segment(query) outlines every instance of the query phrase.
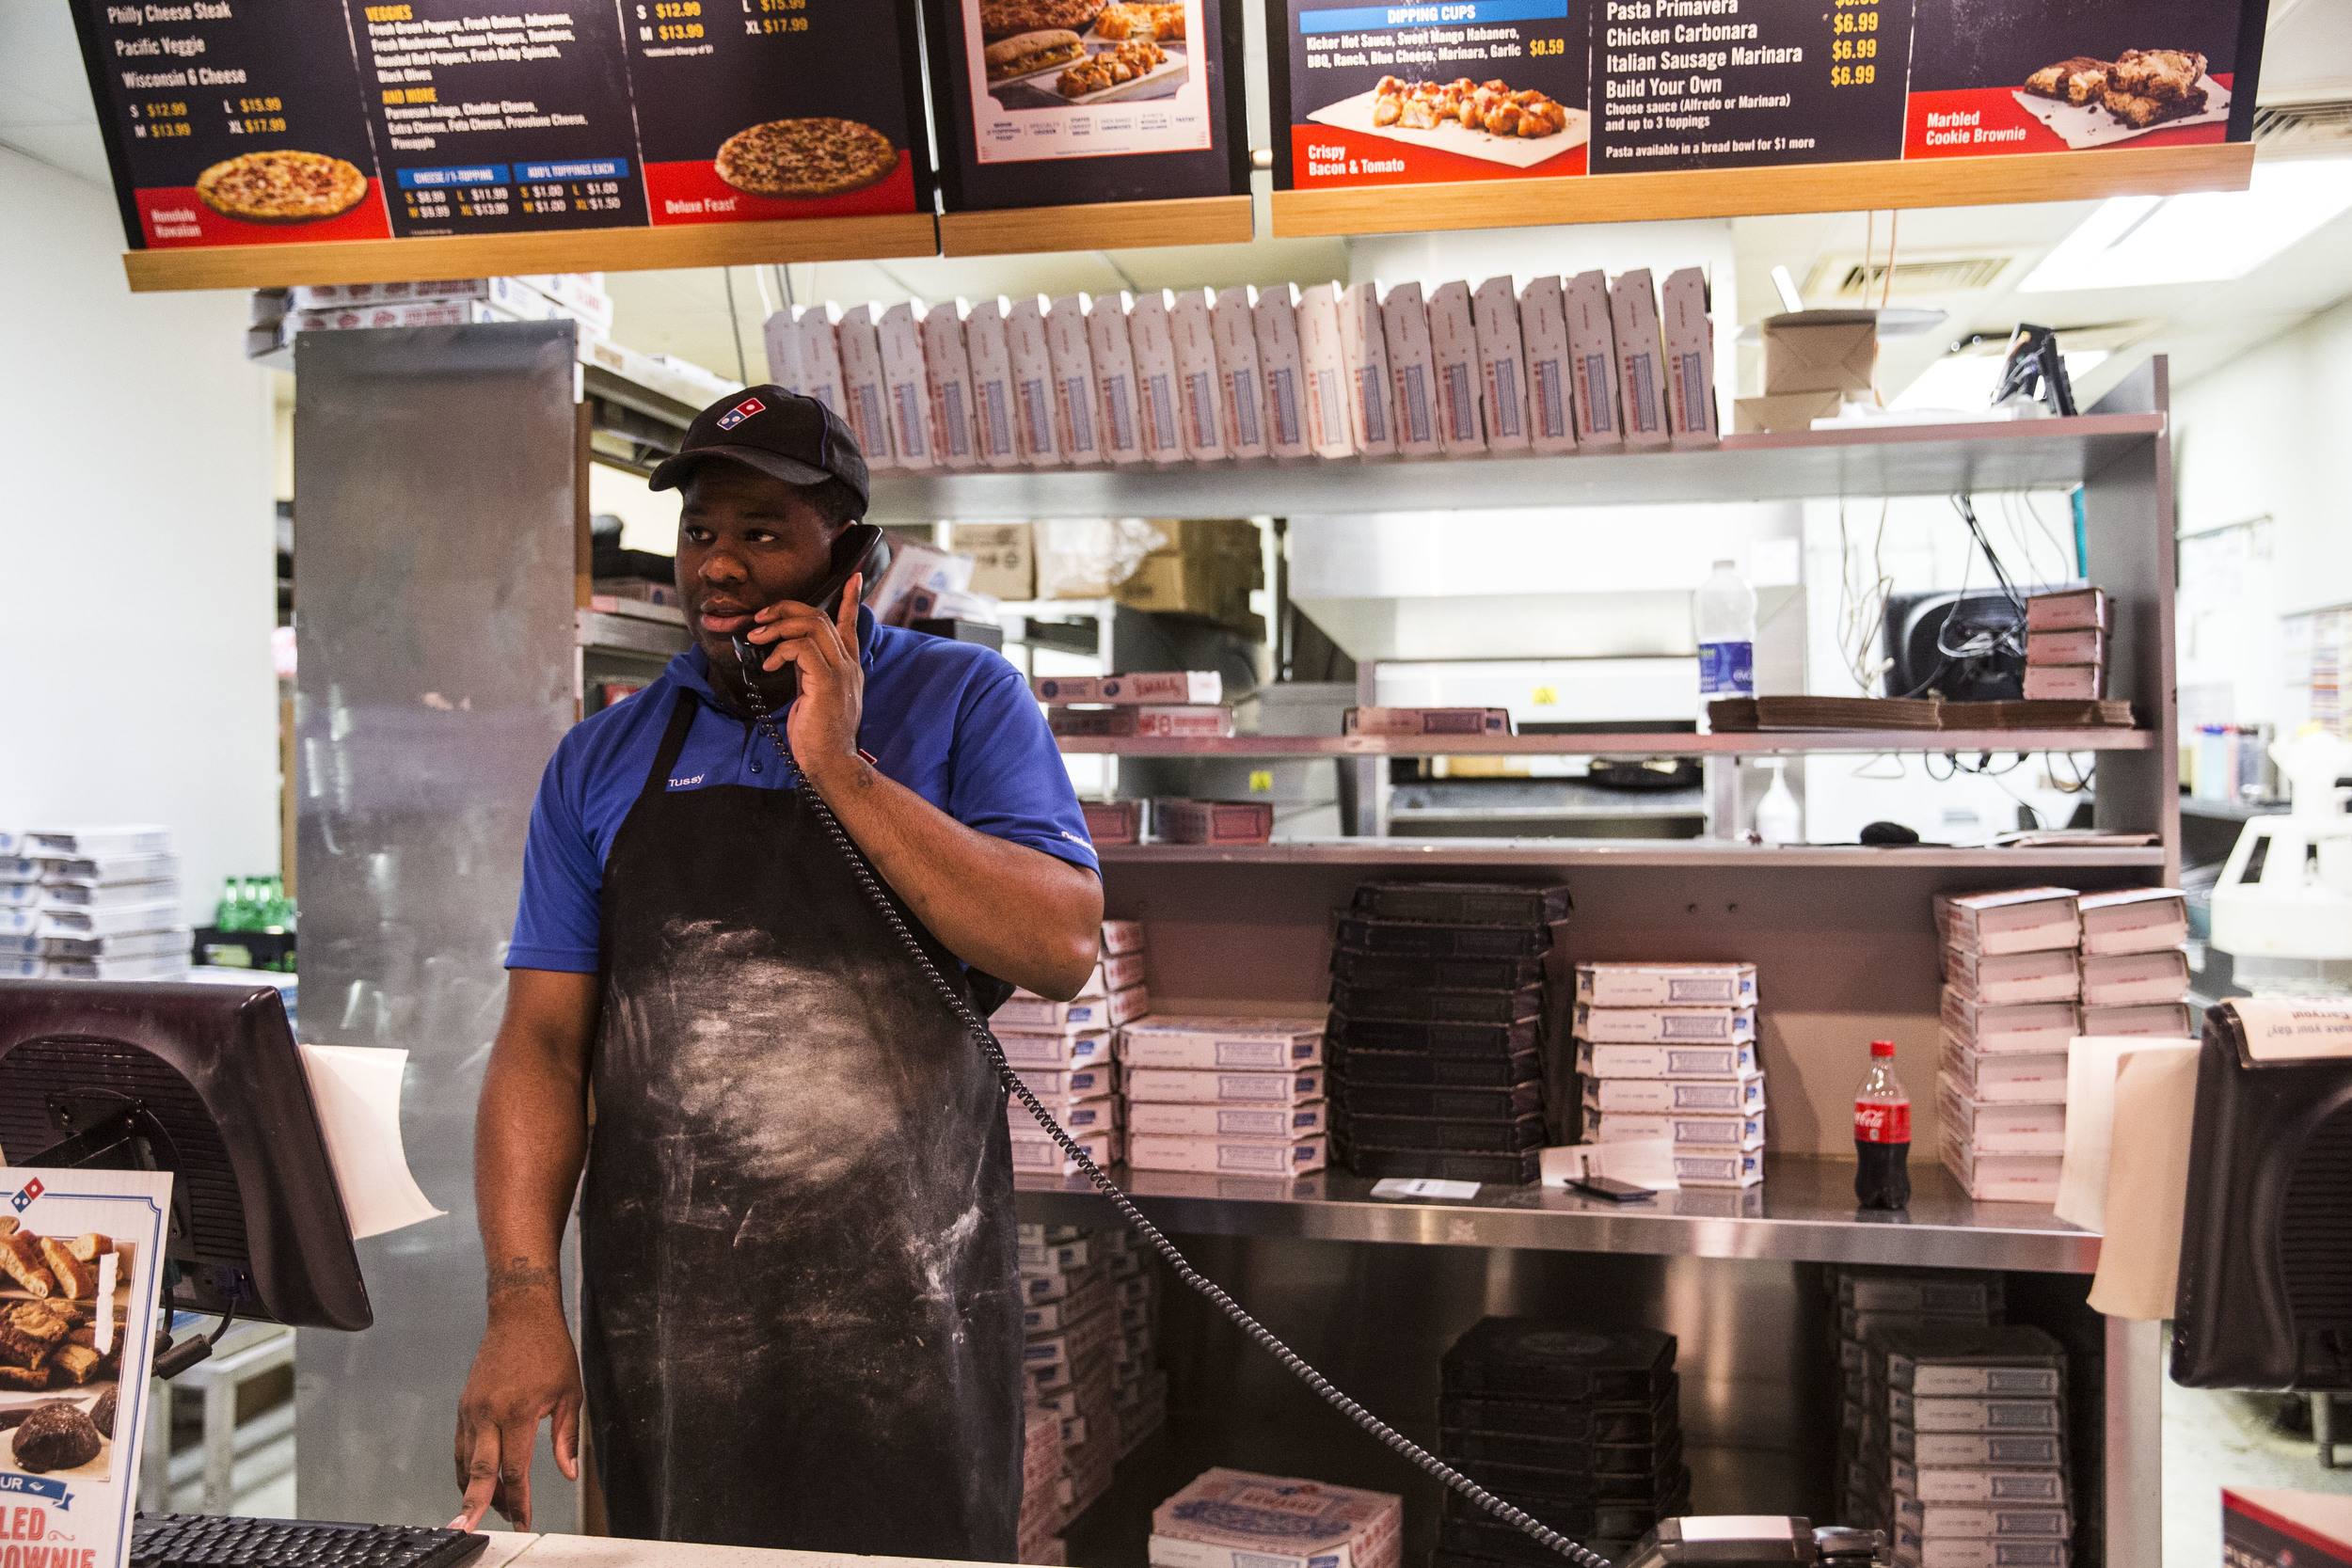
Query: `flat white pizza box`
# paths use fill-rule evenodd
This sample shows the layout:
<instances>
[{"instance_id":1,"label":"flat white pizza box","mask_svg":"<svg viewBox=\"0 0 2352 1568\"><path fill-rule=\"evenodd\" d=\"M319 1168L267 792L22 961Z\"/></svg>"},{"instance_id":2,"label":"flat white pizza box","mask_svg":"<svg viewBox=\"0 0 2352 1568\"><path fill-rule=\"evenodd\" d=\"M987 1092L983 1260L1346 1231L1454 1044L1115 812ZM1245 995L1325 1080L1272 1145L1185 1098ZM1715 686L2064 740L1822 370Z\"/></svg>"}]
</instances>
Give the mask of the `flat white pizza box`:
<instances>
[{"instance_id":1,"label":"flat white pizza box","mask_svg":"<svg viewBox=\"0 0 2352 1568\"><path fill-rule=\"evenodd\" d=\"M1755 1040L1756 1013L1753 1006L1600 1007L1580 1001L1575 1006L1572 1032L1575 1038L1600 1043L1727 1043Z\"/></svg>"},{"instance_id":2,"label":"flat white pizza box","mask_svg":"<svg viewBox=\"0 0 2352 1568\"><path fill-rule=\"evenodd\" d=\"M1649 271L1645 267L1619 275L1611 287L1612 322L1618 360L1621 408L1626 444L1637 447L1664 446L1672 439L1665 398L1663 350L1655 289Z\"/></svg>"},{"instance_id":3,"label":"flat white pizza box","mask_svg":"<svg viewBox=\"0 0 2352 1568\"><path fill-rule=\"evenodd\" d=\"M1108 1062L1098 1065L1072 1069L1028 1068L1018 1069L1017 1075L1032 1092L1050 1101L1088 1100L1115 1092L1118 1077L1116 1065Z\"/></svg>"},{"instance_id":4,"label":"flat white pizza box","mask_svg":"<svg viewBox=\"0 0 2352 1568\"><path fill-rule=\"evenodd\" d=\"M2190 972L2185 953L2176 946L2159 951L2082 956L2081 962L2083 1001L2087 1006L2107 1007L2184 1003L2190 990Z\"/></svg>"},{"instance_id":5,"label":"flat white pizza box","mask_svg":"<svg viewBox=\"0 0 2352 1568\"><path fill-rule=\"evenodd\" d=\"M925 470L938 466L935 434L930 427L930 392L921 332L911 303L902 301L884 310L877 329L883 385L884 410L891 426L892 442L902 467Z\"/></svg>"},{"instance_id":6,"label":"flat white pizza box","mask_svg":"<svg viewBox=\"0 0 2352 1568\"><path fill-rule=\"evenodd\" d=\"M1102 948L1104 953L1116 955L1140 954L1145 944L1145 930L1141 921L1105 920L1102 927Z\"/></svg>"},{"instance_id":7,"label":"flat white pizza box","mask_svg":"<svg viewBox=\"0 0 2352 1568\"><path fill-rule=\"evenodd\" d=\"M1727 1115L1663 1114L1601 1112L1595 1115L1589 1136L1597 1143L1664 1140L1677 1149L1722 1151L1761 1149L1766 1142L1762 1113Z\"/></svg>"},{"instance_id":8,"label":"flat white pizza box","mask_svg":"<svg viewBox=\"0 0 2352 1568\"><path fill-rule=\"evenodd\" d=\"M2193 1037L2188 1005L2177 1003L2122 1006L2085 1006L2082 1010L2082 1034L2086 1037L2140 1037L2162 1039Z\"/></svg>"},{"instance_id":9,"label":"flat white pizza box","mask_svg":"<svg viewBox=\"0 0 2352 1568\"><path fill-rule=\"evenodd\" d=\"M1129 330L1137 376L1140 429L1147 458L1154 464L1165 465L1184 461L1186 451L1182 428L1183 405L1168 295L1166 290L1149 290L1136 296L1129 309Z\"/></svg>"},{"instance_id":10,"label":"flat white pizza box","mask_svg":"<svg viewBox=\"0 0 2352 1568\"><path fill-rule=\"evenodd\" d=\"M1554 453L1574 451L1578 441L1572 404L1573 361L1565 314L1565 295L1560 277L1543 276L1531 279L1519 295L1521 335L1527 360L1531 445L1539 452Z\"/></svg>"},{"instance_id":11,"label":"flat white pizza box","mask_svg":"<svg viewBox=\"0 0 2352 1568\"><path fill-rule=\"evenodd\" d=\"M2077 901L2080 895L2074 890L2057 887L2037 887L1960 896L1938 896L1938 915L1947 944L1985 955L2000 955L2078 946L2080 939Z\"/></svg>"},{"instance_id":12,"label":"flat white pizza box","mask_svg":"<svg viewBox=\"0 0 2352 1568\"><path fill-rule=\"evenodd\" d=\"M1094 297L1088 312L1088 336L1095 381L1096 402L1103 420L1101 440L1104 455L1116 466L1141 463L1145 458L1134 355L1128 325L1129 297L1122 293Z\"/></svg>"},{"instance_id":13,"label":"flat white pizza box","mask_svg":"<svg viewBox=\"0 0 2352 1568\"><path fill-rule=\"evenodd\" d=\"M1055 297L1046 319L1047 344L1053 377L1053 404L1057 439L1066 461L1075 466L1099 466L1108 461L1102 441L1102 421L1095 390L1096 387L1084 294Z\"/></svg>"},{"instance_id":14,"label":"flat white pizza box","mask_svg":"<svg viewBox=\"0 0 2352 1568\"><path fill-rule=\"evenodd\" d=\"M1294 1176L1323 1169L1326 1160L1326 1141L1320 1134L1302 1138L1274 1137L1135 1135L1128 1142L1128 1164L1135 1169Z\"/></svg>"},{"instance_id":15,"label":"flat white pizza box","mask_svg":"<svg viewBox=\"0 0 2352 1568\"><path fill-rule=\"evenodd\" d=\"M1756 1002L1756 968L1752 962L1636 963L1594 961L1577 965L1577 1000L1597 1006L1748 1006Z\"/></svg>"},{"instance_id":16,"label":"flat white pizza box","mask_svg":"<svg viewBox=\"0 0 2352 1568\"><path fill-rule=\"evenodd\" d=\"M2077 1010L2070 1001L2008 1006L1983 1006L1948 985L1942 991L1941 1018L1946 1032L1954 1039L1984 1054L2017 1053L2044 1054L2064 1050L2077 1030Z\"/></svg>"},{"instance_id":17,"label":"flat white pizza box","mask_svg":"<svg viewBox=\"0 0 2352 1568\"><path fill-rule=\"evenodd\" d=\"M1346 374L1338 311L1338 290L1335 284L1322 282L1301 292L1295 311L1305 379L1307 433L1310 446L1316 455L1328 458L1350 456L1355 451L1344 387Z\"/></svg>"},{"instance_id":18,"label":"flat white pizza box","mask_svg":"<svg viewBox=\"0 0 2352 1568\"><path fill-rule=\"evenodd\" d=\"M1660 306L1664 344L1668 406L1674 446L1699 448L1719 445L1721 431L1714 383L1715 355L1708 282L1700 268L1683 268L1669 274L1662 288Z\"/></svg>"},{"instance_id":19,"label":"flat white pizza box","mask_svg":"<svg viewBox=\"0 0 2352 1568\"><path fill-rule=\"evenodd\" d=\"M1014 1139L1011 1143L1011 1164L1016 1170L1064 1176L1078 1174L1078 1162L1067 1156L1057 1143L1042 1140ZM1098 1170L1117 1164L1124 1152L1121 1133L1107 1130L1073 1137Z\"/></svg>"},{"instance_id":20,"label":"flat white pizza box","mask_svg":"<svg viewBox=\"0 0 2352 1568\"><path fill-rule=\"evenodd\" d=\"M1053 413L1053 367L1045 331L1044 310L1040 297L1032 294L1012 298L1007 313L1007 344L1010 362L1016 448L1024 466L1058 467L1065 461L1055 428Z\"/></svg>"},{"instance_id":21,"label":"flat white pizza box","mask_svg":"<svg viewBox=\"0 0 2352 1568\"><path fill-rule=\"evenodd\" d=\"M1014 434L1016 417L1004 300L987 297L969 307L964 322L967 357L973 380L975 405L975 445L982 463L994 469L1017 467L1021 459Z\"/></svg>"},{"instance_id":22,"label":"flat white pizza box","mask_svg":"<svg viewBox=\"0 0 2352 1568\"><path fill-rule=\"evenodd\" d=\"M1942 1045L1942 1073L1966 1100L2008 1105L2029 1104L2064 1105L2068 1098L2069 1058L2068 1053L1989 1055L1974 1052L1947 1037Z\"/></svg>"},{"instance_id":23,"label":"flat white pizza box","mask_svg":"<svg viewBox=\"0 0 2352 1568\"><path fill-rule=\"evenodd\" d=\"M1252 311L1264 394L1265 434L1268 454L1278 459L1304 457L1312 454L1306 425L1304 371L1296 320L1296 287L1287 283L1256 292Z\"/></svg>"},{"instance_id":24,"label":"flat white pizza box","mask_svg":"<svg viewBox=\"0 0 2352 1568\"><path fill-rule=\"evenodd\" d=\"M1250 289L1239 285L1217 293L1210 316L1225 425L1223 433L1227 453L1238 459L1268 456L1265 424L1264 385L1261 370Z\"/></svg>"},{"instance_id":25,"label":"flat white pizza box","mask_svg":"<svg viewBox=\"0 0 2352 1568\"><path fill-rule=\"evenodd\" d=\"M1393 1495L1224 1468L1212 1468L1194 1480L1154 1509L1147 1559L1152 1568L1392 1568L1401 1559L1403 1499Z\"/></svg>"},{"instance_id":26,"label":"flat white pizza box","mask_svg":"<svg viewBox=\"0 0 2352 1568\"><path fill-rule=\"evenodd\" d=\"M1438 420L1434 358L1426 310L1419 282L1399 284L1389 290L1382 303L1382 323L1391 387L1391 406L1397 452L1406 456L1432 456L1442 451Z\"/></svg>"},{"instance_id":27,"label":"flat white pizza box","mask_svg":"<svg viewBox=\"0 0 2352 1568\"><path fill-rule=\"evenodd\" d=\"M1746 1115L1760 1113L1765 1107L1765 1079L1760 1072L1719 1081L1685 1081L1660 1079L1596 1078L1583 1081L1582 1101L1588 1111L1637 1115L1704 1114Z\"/></svg>"},{"instance_id":28,"label":"flat white pizza box","mask_svg":"<svg viewBox=\"0 0 2352 1568\"><path fill-rule=\"evenodd\" d=\"M1457 280L1439 284L1430 294L1425 308L1431 341L1441 446L1449 452L1482 451L1486 446L1480 410L1482 376L1470 292L1466 282Z\"/></svg>"},{"instance_id":29,"label":"flat white pizza box","mask_svg":"<svg viewBox=\"0 0 2352 1568\"><path fill-rule=\"evenodd\" d=\"M1131 1133L1167 1136L1273 1138L1294 1141L1327 1132L1327 1106L1319 1101L1295 1106L1248 1106L1215 1103L1193 1104L1140 1102L1130 1104L1128 1124Z\"/></svg>"},{"instance_id":30,"label":"flat white pizza box","mask_svg":"<svg viewBox=\"0 0 2352 1568\"><path fill-rule=\"evenodd\" d=\"M1963 1144L1976 1154L2063 1155L2065 1148L2066 1106L2062 1103L2015 1103L1972 1098L1966 1086L1947 1069L1938 1074L1938 1105L1944 1119L1944 1135Z\"/></svg>"},{"instance_id":31,"label":"flat white pizza box","mask_svg":"<svg viewBox=\"0 0 2352 1568\"><path fill-rule=\"evenodd\" d=\"M2082 984L2074 950L2068 948L1982 957L1969 949L1947 949L1949 985L1966 998L1987 1006L2074 1001Z\"/></svg>"},{"instance_id":32,"label":"flat white pizza box","mask_svg":"<svg viewBox=\"0 0 2352 1568\"><path fill-rule=\"evenodd\" d=\"M1385 326L1375 283L1368 281L1350 286L1341 294L1337 306L1351 436L1359 452L1375 456L1395 451L1394 423L1391 410Z\"/></svg>"},{"instance_id":33,"label":"flat white pizza box","mask_svg":"<svg viewBox=\"0 0 2352 1568\"><path fill-rule=\"evenodd\" d=\"M1579 444L1589 447L1613 447L1622 444L1619 379L1612 308L1605 273L1589 271L1564 279L1564 300L1575 369L1573 401Z\"/></svg>"},{"instance_id":34,"label":"flat white pizza box","mask_svg":"<svg viewBox=\"0 0 2352 1568\"><path fill-rule=\"evenodd\" d=\"M1110 1130L1122 1126L1123 1103L1117 1096L1104 1095L1081 1101L1040 1099L1045 1109L1066 1132L1078 1132ZM1016 1100L1008 1102L1009 1128L1013 1137L1050 1139L1051 1135L1025 1106Z\"/></svg>"},{"instance_id":35,"label":"flat white pizza box","mask_svg":"<svg viewBox=\"0 0 2352 1568\"><path fill-rule=\"evenodd\" d=\"M1495 450L1526 449L1529 445L1526 388L1527 370L1517 300L1509 275L1486 279L1472 295L1473 330L1478 352L1487 446Z\"/></svg>"},{"instance_id":36,"label":"flat white pizza box","mask_svg":"<svg viewBox=\"0 0 2352 1568\"><path fill-rule=\"evenodd\" d=\"M845 311L836 328L836 342L844 381L845 406L844 416L871 471L901 467L894 448L873 307L860 304Z\"/></svg>"},{"instance_id":37,"label":"flat white pizza box","mask_svg":"<svg viewBox=\"0 0 2352 1568\"><path fill-rule=\"evenodd\" d=\"M800 364L803 391L846 418L846 397L835 328L828 306L796 307L796 329L800 336Z\"/></svg>"},{"instance_id":38,"label":"flat white pizza box","mask_svg":"<svg viewBox=\"0 0 2352 1568\"><path fill-rule=\"evenodd\" d=\"M1212 329L1209 293L1203 289L1189 289L1177 292L1169 314L1181 403L1181 429L1187 457L1196 462L1219 460L1232 455L1225 439L1216 350Z\"/></svg>"},{"instance_id":39,"label":"flat white pizza box","mask_svg":"<svg viewBox=\"0 0 2352 1568\"><path fill-rule=\"evenodd\" d=\"M2087 955L2110 955L2180 948L2188 939L2185 896L2178 889L2142 888L2078 895L2076 902L2081 924L2082 950Z\"/></svg>"},{"instance_id":40,"label":"flat white pizza box","mask_svg":"<svg viewBox=\"0 0 2352 1568\"><path fill-rule=\"evenodd\" d=\"M1143 1018L1120 1030L1120 1053L1129 1071L1152 1069L1286 1072L1321 1064L1323 1036L1321 1022L1290 1018L1170 1015Z\"/></svg>"},{"instance_id":41,"label":"flat white pizza box","mask_svg":"<svg viewBox=\"0 0 2352 1568\"><path fill-rule=\"evenodd\" d=\"M762 335L767 363L768 380L790 392L803 392L803 344L797 325L788 308L772 312L764 323Z\"/></svg>"},{"instance_id":42,"label":"flat white pizza box","mask_svg":"<svg viewBox=\"0 0 2352 1568\"><path fill-rule=\"evenodd\" d=\"M978 456L975 441L975 396L961 318L955 303L944 302L929 308L920 324L930 418L939 464L953 470L968 469L978 466Z\"/></svg>"},{"instance_id":43,"label":"flat white pizza box","mask_svg":"<svg viewBox=\"0 0 2352 1568\"><path fill-rule=\"evenodd\" d=\"M1603 1044L1579 1040L1577 1048L1577 1069L1588 1077L1731 1081L1760 1073L1753 1040L1718 1045Z\"/></svg>"},{"instance_id":44,"label":"flat white pizza box","mask_svg":"<svg viewBox=\"0 0 2352 1568\"><path fill-rule=\"evenodd\" d=\"M1317 1066L1267 1070L1209 1070L1143 1068L1127 1066L1124 1092L1131 1102L1181 1104L1296 1105L1322 1100L1326 1091L1325 1070Z\"/></svg>"},{"instance_id":45,"label":"flat white pizza box","mask_svg":"<svg viewBox=\"0 0 2352 1568\"><path fill-rule=\"evenodd\" d=\"M1100 1026L1092 1033L1076 1033L1056 1030L1028 1032L992 1021L992 1032L995 1034L1009 1066L1022 1072L1033 1069L1055 1072L1073 1072L1082 1068L1107 1068L1114 1060L1112 1038L1107 1029Z\"/></svg>"},{"instance_id":46,"label":"flat white pizza box","mask_svg":"<svg viewBox=\"0 0 2352 1568\"><path fill-rule=\"evenodd\" d=\"M1763 1180L1762 1149L1718 1152L1677 1148L1671 1153L1672 1167L1677 1180L1681 1187L1717 1187L1742 1188L1758 1184Z\"/></svg>"}]
</instances>

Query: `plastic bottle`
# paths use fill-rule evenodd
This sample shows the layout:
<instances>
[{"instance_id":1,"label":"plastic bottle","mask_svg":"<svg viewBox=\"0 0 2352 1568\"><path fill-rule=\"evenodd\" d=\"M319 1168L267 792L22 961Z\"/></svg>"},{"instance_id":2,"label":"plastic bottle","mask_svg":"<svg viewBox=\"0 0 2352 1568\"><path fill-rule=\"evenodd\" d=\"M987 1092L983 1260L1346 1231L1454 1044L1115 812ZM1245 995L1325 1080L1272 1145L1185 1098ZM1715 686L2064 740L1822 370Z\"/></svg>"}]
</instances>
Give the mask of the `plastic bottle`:
<instances>
[{"instance_id":1,"label":"plastic bottle","mask_svg":"<svg viewBox=\"0 0 2352 1568\"><path fill-rule=\"evenodd\" d=\"M1911 1138L1911 1101L1893 1068L1895 1046L1891 1041L1871 1041L1871 1067L1856 1094L1854 1133L1858 1163L1855 1189L1858 1205L1861 1209L1906 1210L1912 1189L1906 1164Z\"/></svg>"},{"instance_id":2,"label":"plastic bottle","mask_svg":"<svg viewBox=\"0 0 2352 1568\"><path fill-rule=\"evenodd\" d=\"M224 931L232 931L244 928L237 879L233 876L224 878L223 891L215 911L215 928Z\"/></svg>"},{"instance_id":3,"label":"plastic bottle","mask_svg":"<svg viewBox=\"0 0 2352 1568\"><path fill-rule=\"evenodd\" d=\"M1772 782L1756 807L1754 823L1757 836L1764 845L1782 845L1801 842L1803 835L1801 812L1798 803L1785 783L1786 759L1772 758L1764 762L1773 772Z\"/></svg>"},{"instance_id":4,"label":"plastic bottle","mask_svg":"<svg viewBox=\"0 0 2352 1568\"><path fill-rule=\"evenodd\" d=\"M1753 654L1756 617L1756 596L1729 559L1715 561L1712 572L1694 596L1693 615L1699 653L1701 706L1717 698L1754 696Z\"/></svg>"}]
</instances>

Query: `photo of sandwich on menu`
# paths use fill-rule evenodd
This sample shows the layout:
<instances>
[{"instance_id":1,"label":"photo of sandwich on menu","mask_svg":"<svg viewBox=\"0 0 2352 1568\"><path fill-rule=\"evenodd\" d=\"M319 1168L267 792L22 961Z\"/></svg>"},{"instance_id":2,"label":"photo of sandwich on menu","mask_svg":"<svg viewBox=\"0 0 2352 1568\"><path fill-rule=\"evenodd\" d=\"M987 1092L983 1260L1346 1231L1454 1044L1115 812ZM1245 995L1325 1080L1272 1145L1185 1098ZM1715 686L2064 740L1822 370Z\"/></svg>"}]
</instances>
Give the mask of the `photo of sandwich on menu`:
<instances>
[{"instance_id":1,"label":"photo of sandwich on menu","mask_svg":"<svg viewBox=\"0 0 2352 1568\"><path fill-rule=\"evenodd\" d=\"M2091 148L2130 139L2162 127L2227 120L2231 92L2207 73L2207 56L2190 49L2123 50L2113 62L2081 55L2058 61L2029 74L2015 102L2074 149Z\"/></svg>"},{"instance_id":2,"label":"photo of sandwich on menu","mask_svg":"<svg viewBox=\"0 0 2352 1568\"><path fill-rule=\"evenodd\" d=\"M1184 3L1150 4L1092 0L980 0L977 7L988 95L1001 110L1019 111L1173 97L1190 73L1185 51L1186 8Z\"/></svg>"}]
</instances>

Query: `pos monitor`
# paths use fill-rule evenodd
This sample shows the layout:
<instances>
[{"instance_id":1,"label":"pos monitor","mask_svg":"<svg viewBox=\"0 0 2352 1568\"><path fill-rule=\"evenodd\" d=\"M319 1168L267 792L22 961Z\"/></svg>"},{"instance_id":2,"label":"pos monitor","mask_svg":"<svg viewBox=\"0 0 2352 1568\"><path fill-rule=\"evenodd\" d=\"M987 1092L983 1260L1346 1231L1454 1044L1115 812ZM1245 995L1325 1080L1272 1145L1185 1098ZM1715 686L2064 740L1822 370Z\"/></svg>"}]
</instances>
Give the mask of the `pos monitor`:
<instances>
[{"instance_id":1,"label":"pos monitor","mask_svg":"<svg viewBox=\"0 0 2352 1568\"><path fill-rule=\"evenodd\" d=\"M180 1310L343 1330L367 1329L373 1317L301 1058L277 990L187 984L0 980L0 1153L8 1164L168 1170L174 1174L165 1278L167 1301Z\"/></svg>"}]
</instances>

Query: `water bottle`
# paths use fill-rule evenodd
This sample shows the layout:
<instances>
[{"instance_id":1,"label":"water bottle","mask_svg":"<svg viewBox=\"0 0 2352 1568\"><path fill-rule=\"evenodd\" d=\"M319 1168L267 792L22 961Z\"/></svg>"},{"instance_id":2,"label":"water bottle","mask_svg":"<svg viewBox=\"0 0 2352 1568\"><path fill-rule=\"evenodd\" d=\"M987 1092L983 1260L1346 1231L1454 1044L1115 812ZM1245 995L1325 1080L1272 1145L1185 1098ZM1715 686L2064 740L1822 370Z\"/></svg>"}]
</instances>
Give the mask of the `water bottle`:
<instances>
[{"instance_id":1,"label":"water bottle","mask_svg":"<svg viewBox=\"0 0 2352 1568\"><path fill-rule=\"evenodd\" d=\"M1753 653L1756 618L1756 594L1740 575L1732 560L1716 560L1711 574L1695 594L1694 620L1699 653L1701 705L1715 698L1754 696Z\"/></svg>"},{"instance_id":2,"label":"water bottle","mask_svg":"<svg viewBox=\"0 0 2352 1568\"><path fill-rule=\"evenodd\" d=\"M222 895L215 906L214 927L224 932L243 929L243 913L240 905L237 878L230 876L224 879Z\"/></svg>"},{"instance_id":3,"label":"water bottle","mask_svg":"<svg viewBox=\"0 0 2352 1568\"><path fill-rule=\"evenodd\" d=\"M1854 1134L1858 1164L1855 1189L1859 1208L1905 1211L1912 1191L1906 1163L1911 1138L1910 1100L1894 1070L1895 1045L1889 1040L1873 1040L1870 1047L1872 1064L1855 1097Z\"/></svg>"}]
</instances>

